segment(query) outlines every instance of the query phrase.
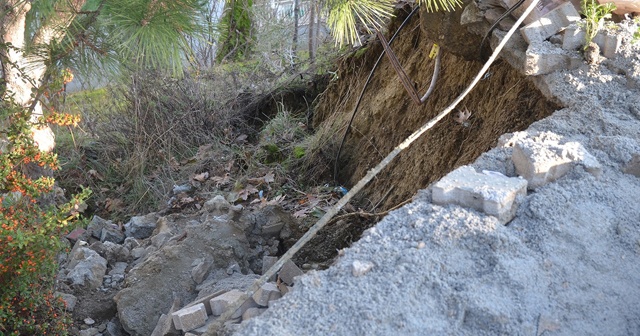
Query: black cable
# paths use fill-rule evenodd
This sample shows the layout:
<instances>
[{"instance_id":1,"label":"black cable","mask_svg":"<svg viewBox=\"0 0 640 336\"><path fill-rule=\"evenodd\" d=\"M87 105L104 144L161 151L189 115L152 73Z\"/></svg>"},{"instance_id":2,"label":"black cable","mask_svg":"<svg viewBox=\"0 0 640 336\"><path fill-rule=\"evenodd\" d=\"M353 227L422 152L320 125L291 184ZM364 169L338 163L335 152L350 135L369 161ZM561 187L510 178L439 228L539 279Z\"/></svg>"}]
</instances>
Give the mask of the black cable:
<instances>
[{"instance_id":1,"label":"black cable","mask_svg":"<svg viewBox=\"0 0 640 336\"><path fill-rule=\"evenodd\" d=\"M370 82L372 78L374 72L377 68L385 53L385 51L383 50L374 65L368 77L357 101L357 103L353 110L352 115L346 129L341 141L335 161L334 166L334 172L333 176L335 182L337 179L337 167L340 155L345 141L351 125L354 119L359 106L362 100L364 93ZM402 29L409 21L413 14L418 10L420 6L418 5L411 11L390 39L389 42L389 46L394 41L398 34Z\"/></svg>"},{"instance_id":2,"label":"black cable","mask_svg":"<svg viewBox=\"0 0 640 336\"><path fill-rule=\"evenodd\" d=\"M523 4L525 0L520 0L510 8L497 19L492 25L488 31L484 36L480 44L479 49L480 55L482 59L482 57L483 47L486 41L493 31L501 21L511 14L513 11Z\"/></svg>"}]
</instances>

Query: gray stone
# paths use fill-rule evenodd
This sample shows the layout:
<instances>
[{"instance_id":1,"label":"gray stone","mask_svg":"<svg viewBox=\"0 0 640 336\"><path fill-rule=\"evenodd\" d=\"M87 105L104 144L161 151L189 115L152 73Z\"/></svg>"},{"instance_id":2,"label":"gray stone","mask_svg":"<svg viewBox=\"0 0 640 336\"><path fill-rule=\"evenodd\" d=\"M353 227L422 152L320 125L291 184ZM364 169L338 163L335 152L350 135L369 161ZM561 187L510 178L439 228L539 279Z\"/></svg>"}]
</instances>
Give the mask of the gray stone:
<instances>
[{"instance_id":1,"label":"gray stone","mask_svg":"<svg viewBox=\"0 0 640 336\"><path fill-rule=\"evenodd\" d=\"M125 271L128 265L126 262L116 262L111 269L108 274L113 276L114 275L124 275L125 273Z\"/></svg>"},{"instance_id":2,"label":"gray stone","mask_svg":"<svg viewBox=\"0 0 640 336\"><path fill-rule=\"evenodd\" d=\"M125 336L125 333L122 327L117 319L113 319L116 321L109 321L106 325L106 335L111 336Z\"/></svg>"},{"instance_id":3,"label":"gray stone","mask_svg":"<svg viewBox=\"0 0 640 336\"><path fill-rule=\"evenodd\" d=\"M157 248L161 248L172 236L171 232L162 232L155 235L151 238L152 245L156 247Z\"/></svg>"},{"instance_id":4,"label":"gray stone","mask_svg":"<svg viewBox=\"0 0 640 336\"><path fill-rule=\"evenodd\" d=\"M146 249L142 247L137 247L131 250L131 255L134 259L138 259L144 257L147 253Z\"/></svg>"},{"instance_id":5,"label":"gray stone","mask_svg":"<svg viewBox=\"0 0 640 336\"><path fill-rule=\"evenodd\" d=\"M296 265L290 260L288 260L279 271L278 275L283 282L289 285L294 285L294 277L302 275L305 273Z\"/></svg>"},{"instance_id":6,"label":"gray stone","mask_svg":"<svg viewBox=\"0 0 640 336\"><path fill-rule=\"evenodd\" d=\"M95 320L92 320L94 319L87 317L89 318L85 318L83 321L86 325L90 326L94 324L95 324Z\"/></svg>"},{"instance_id":7,"label":"gray stone","mask_svg":"<svg viewBox=\"0 0 640 336\"><path fill-rule=\"evenodd\" d=\"M137 239L143 239L147 238L151 236L156 227L156 223L159 217L156 213L151 213L144 216L136 216L131 218L129 222L125 224L125 233L127 237L133 237Z\"/></svg>"},{"instance_id":8,"label":"gray stone","mask_svg":"<svg viewBox=\"0 0 640 336\"><path fill-rule=\"evenodd\" d=\"M107 261L96 252L88 248L80 247L73 252L69 265L67 266L70 270L66 278L73 285L86 286L93 289L101 286L103 277L105 275L107 267Z\"/></svg>"},{"instance_id":9,"label":"gray stone","mask_svg":"<svg viewBox=\"0 0 640 336\"><path fill-rule=\"evenodd\" d=\"M192 279L197 283L195 284L200 284L204 280L208 273L211 267L212 263L204 258L197 258L192 264L192 268L191 273Z\"/></svg>"},{"instance_id":10,"label":"gray stone","mask_svg":"<svg viewBox=\"0 0 640 336\"><path fill-rule=\"evenodd\" d=\"M71 294L64 293L60 292L56 292L57 296L61 297L65 304L65 309L68 311L73 311L77 302L77 297Z\"/></svg>"},{"instance_id":11,"label":"gray stone","mask_svg":"<svg viewBox=\"0 0 640 336\"><path fill-rule=\"evenodd\" d=\"M87 225L86 234L87 234L97 239L101 239L101 233L103 228L106 226L115 225L110 221L106 220L96 215L95 214L88 226Z\"/></svg>"},{"instance_id":12,"label":"gray stone","mask_svg":"<svg viewBox=\"0 0 640 336\"><path fill-rule=\"evenodd\" d=\"M125 239L125 235L124 234L119 228L110 226L104 226L101 232L100 240L101 242L105 242L107 241L112 242L116 244L121 244L123 243Z\"/></svg>"},{"instance_id":13,"label":"gray stone","mask_svg":"<svg viewBox=\"0 0 640 336\"><path fill-rule=\"evenodd\" d=\"M173 302L166 315L162 313L155 327L151 333L151 336L160 336L175 335L179 335L179 333L174 326L171 316L175 311L177 311L181 304L181 299L173 292Z\"/></svg>"},{"instance_id":14,"label":"gray stone","mask_svg":"<svg viewBox=\"0 0 640 336\"><path fill-rule=\"evenodd\" d=\"M212 311L212 315L218 316L224 313L229 307L231 305L238 300L244 295L244 292L237 290L232 290L210 300L210 304ZM258 307L257 303L251 298L247 298L243 303L232 315L231 318L234 319L242 316L243 313L248 309L254 307Z\"/></svg>"},{"instance_id":15,"label":"gray stone","mask_svg":"<svg viewBox=\"0 0 640 336\"><path fill-rule=\"evenodd\" d=\"M99 330L96 328L91 328L83 330L82 329L79 333L79 336L95 336L99 334Z\"/></svg>"},{"instance_id":16,"label":"gray stone","mask_svg":"<svg viewBox=\"0 0 640 336\"><path fill-rule=\"evenodd\" d=\"M126 248L131 251L135 248L137 248L141 246L140 242L136 239L133 237L127 237L122 245Z\"/></svg>"}]
</instances>

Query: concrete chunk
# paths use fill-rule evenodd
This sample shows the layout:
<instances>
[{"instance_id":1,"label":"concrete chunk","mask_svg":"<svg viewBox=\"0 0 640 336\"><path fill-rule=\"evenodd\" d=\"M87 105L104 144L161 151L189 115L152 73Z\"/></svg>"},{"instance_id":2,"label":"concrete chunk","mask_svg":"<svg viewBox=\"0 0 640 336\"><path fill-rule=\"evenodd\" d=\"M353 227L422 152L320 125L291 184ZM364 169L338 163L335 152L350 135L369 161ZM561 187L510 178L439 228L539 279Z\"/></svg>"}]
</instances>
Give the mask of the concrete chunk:
<instances>
[{"instance_id":1,"label":"concrete chunk","mask_svg":"<svg viewBox=\"0 0 640 336\"><path fill-rule=\"evenodd\" d=\"M547 41L540 42L536 42L529 45L525 53L524 74L534 76L548 74L555 71L562 70L573 69L578 67L583 64L583 60L577 53L567 51L561 48L557 48Z\"/></svg>"},{"instance_id":2,"label":"concrete chunk","mask_svg":"<svg viewBox=\"0 0 640 336\"><path fill-rule=\"evenodd\" d=\"M585 170L598 177L602 171L601 165L592 155L587 152L581 144L574 142L570 142L563 144L558 143L561 137L551 132L545 132L530 138L521 139L516 142L513 151L512 157L517 173L525 178L528 182L528 187L533 190L557 179L563 176L577 164L583 165Z\"/></svg>"},{"instance_id":3,"label":"concrete chunk","mask_svg":"<svg viewBox=\"0 0 640 336\"><path fill-rule=\"evenodd\" d=\"M545 40L554 35L572 23L580 20L580 16L574 7L570 2L565 2L553 10L520 29L520 31L524 39L529 43L540 42Z\"/></svg>"},{"instance_id":4,"label":"concrete chunk","mask_svg":"<svg viewBox=\"0 0 640 336\"><path fill-rule=\"evenodd\" d=\"M442 205L450 204L454 204L475 209L490 215L497 217L500 222L504 224L510 221L515 215L517 208L516 197L522 195L526 195L527 180L519 178L511 178L494 174L489 174L477 173L473 167L467 166L463 166L450 173L435 184L433 188L432 198L434 203Z\"/></svg>"},{"instance_id":5,"label":"concrete chunk","mask_svg":"<svg viewBox=\"0 0 640 336\"><path fill-rule=\"evenodd\" d=\"M199 304L184 308L178 311L171 314L174 324L177 329L185 331L189 331L204 325L207 319L207 315L204 303Z\"/></svg>"},{"instance_id":6,"label":"concrete chunk","mask_svg":"<svg viewBox=\"0 0 640 336\"><path fill-rule=\"evenodd\" d=\"M268 306L270 301L279 299L281 296L280 292L276 284L272 283L265 283L254 293L253 298L255 302L259 305L264 307Z\"/></svg>"},{"instance_id":7,"label":"concrete chunk","mask_svg":"<svg viewBox=\"0 0 640 336\"><path fill-rule=\"evenodd\" d=\"M218 316L222 314L232 303L240 299L244 293L244 292L237 290L232 290L228 292L214 298L210 300L210 305L214 316ZM249 308L258 307L255 301L251 298L245 300L241 307L236 310L231 317L233 319L241 317L244 312Z\"/></svg>"},{"instance_id":8,"label":"concrete chunk","mask_svg":"<svg viewBox=\"0 0 640 336\"><path fill-rule=\"evenodd\" d=\"M303 275L304 274L302 270L290 260L283 265L278 275L282 281L289 285L293 285L294 283L294 278L297 276Z\"/></svg>"},{"instance_id":9,"label":"concrete chunk","mask_svg":"<svg viewBox=\"0 0 640 336\"><path fill-rule=\"evenodd\" d=\"M260 315L266 311L268 309L266 308L249 308L244 312L242 316L242 320L245 321L252 318Z\"/></svg>"},{"instance_id":10,"label":"concrete chunk","mask_svg":"<svg viewBox=\"0 0 640 336\"><path fill-rule=\"evenodd\" d=\"M620 48L622 41L622 35L610 33L601 29L593 40L600 48L602 55L608 58L613 58ZM566 50L576 50L582 48L585 43L585 30L578 24L574 23L567 28L564 33L562 48Z\"/></svg>"},{"instance_id":11,"label":"concrete chunk","mask_svg":"<svg viewBox=\"0 0 640 336\"><path fill-rule=\"evenodd\" d=\"M276 263L278 259L277 257L269 256L264 256L263 259L262 270L262 274L264 274ZM276 275L274 274L273 276L268 279L268 281L275 281L275 279Z\"/></svg>"}]
</instances>

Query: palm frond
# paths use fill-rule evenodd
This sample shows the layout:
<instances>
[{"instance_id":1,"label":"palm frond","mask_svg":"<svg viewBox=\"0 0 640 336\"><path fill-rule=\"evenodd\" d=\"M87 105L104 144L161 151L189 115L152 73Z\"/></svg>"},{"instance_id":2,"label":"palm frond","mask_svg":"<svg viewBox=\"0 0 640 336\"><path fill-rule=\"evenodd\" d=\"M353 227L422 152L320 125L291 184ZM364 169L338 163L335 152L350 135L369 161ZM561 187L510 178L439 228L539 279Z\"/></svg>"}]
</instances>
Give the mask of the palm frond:
<instances>
[{"instance_id":1,"label":"palm frond","mask_svg":"<svg viewBox=\"0 0 640 336\"><path fill-rule=\"evenodd\" d=\"M463 4L461 0L419 0L419 4L425 7L428 12L447 11L453 11L457 8L462 8L462 4Z\"/></svg>"}]
</instances>

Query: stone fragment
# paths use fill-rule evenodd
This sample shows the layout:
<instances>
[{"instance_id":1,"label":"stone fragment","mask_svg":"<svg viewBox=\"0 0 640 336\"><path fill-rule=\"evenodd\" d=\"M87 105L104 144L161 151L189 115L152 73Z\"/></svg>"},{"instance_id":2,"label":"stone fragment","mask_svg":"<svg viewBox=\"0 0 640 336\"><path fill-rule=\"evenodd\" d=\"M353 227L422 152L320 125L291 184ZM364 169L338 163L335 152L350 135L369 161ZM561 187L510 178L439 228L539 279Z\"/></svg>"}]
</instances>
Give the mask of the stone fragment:
<instances>
[{"instance_id":1,"label":"stone fragment","mask_svg":"<svg viewBox=\"0 0 640 336\"><path fill-rule=\"evenodd\" d=\"M207 275L211 266L211 262L203 258L198 258L192 263L192 267L191 274L193 280L198 284L202 283L202 282Z\"/></svg>"},{"instance_id":2,"label":"stone fragment","mask_svg":"<svg viewBox=\"0 0 640 336\"><path fill-rule=\"evenodd\" d=\"M92 320L94 319L87 317L89 318L85 318L83 321L86 325L90 326L94 324L95 324L95 320Z\"/></svg>"},{"instance_id":3,"label":"stone fragment","mask_svg":"<svg viewBox=\"0 0 640 336\"><path fill-rule=\"evenodd\" d=\"M181 305L181 300L174 291L173 296L173 301L171 306L166 314L161 314L161 315L152 332L151 331L151 336L159 336L174 335L177 331L174 325L173 320L171 316Z\"/></svg>"},{"instance_id":4,"label":"stone fragment","mask_svg":"<svg viewBox=\"0 0 640 336\"><path fill-rule=\"evenodd\" d=\"M268 306L270 301L276 300L280 298L281 294L276 284L268 282L262 285L252 296L255 302L259 305L264 307Z\"/></svg>"},{"instance_id":5,"label":"stone fragment","mask_svg":"<svg viewBox=\"0 0 640 336\"><path fill-rule=\"evenodd\" d=\"M96 328L91 328L83 330L82 329L79 333L79 336L95 336L99 334L99 330Z\"/></svg>"},{"instance_id":6,"label":"stone fragment","mask_svg":"<svg viewBox=\"0 0 640 336\"><path fill-rule=\"evenodd\" d=\"M145 256L147 252L145 248L141 247L137 247L132 250L131 251L131 255L134 259L138 259Z\"/></svg>"},{"instance_id":7,"label":"stone fragment","mask_svg":"<svg viewBox=\"0 0 640 336\"><path fill-rule=\"evenodd\" d=\"M516 142L513 150L512 159L516 168L516 172L527 180L529 189L535 189L555 180L563 176L576 165L580 164L584 166L585 170L597 177L601 174L602 168L598 161L590 154L586 150L582 145L576 142L568 142L564 144L559 143L561 137L553 133L548 132L546 133L540 133L532 137L519 140Z\"/></svg>"},{"instance_id":8,"label":"stone fragment","mask_svg":"<svg viewBox=\"0 0 640 336\"><path fill-rule=\"evenodd\" d=\"M357 277L361 276L365 274L371 270L374 266L375 265L371 262L367 261L362 262L358 260L355 260L352 264L352 274Z\"/></svg>"},{"instance_id":9,"label":"stone fragment","mask_svg":"<svg viewBox=\"0 0 640 336\"><path fill-rule=\"evenodd\" d=\"M126 262L116 262L111 269L108 274L113 276L114 275L124 275L125 273L125 271L128 265Z\"/></svg>"},{"instance_id":10,"label":"stone fragment","mask_svg":"<svg viewBox=\"0 0 640 336\"><path fill-rule=\"evenodd\" d=\"M268 309L266 308L248 308L242 315L242 320L245 321L252 318L260 315L266 311Z\"/></svg>"},{"instance_id":11,"label":"stone fragment","mask_svg":"<svg viewBox=\"0 0 640 336\"><path fill-rule=\"evenodd\" d=\"M244 292L237 290L232 290L210 300L210 305L214 316L218 316L225 312L228 307L243 296ZM248 308L259 307L252 298L247 298L244 302L233 314L230 318L237 318L241 316Z\"/></svg>"},{"instance_id":12,"label":"stone fragment","mask_svg":"<svg viewBox=\"0 0 640 336\"><path fill-rule=\"evenodd\" d=\"M200 303L192 306L181 309L171 314L174 324L175 328L179 330L188 331L195 329L204 325L207 319L206 309L204 304Z\"/></svg>"},{"instance_id":13,"label":"stone fragment","mask_svg":"<svg viewBox=\"0 0 640 336\"><path fill-rule=\"evenodd\" d=\"M127 237L122 245L130 251L141 246L140 242L136 239L133 237Z\"/></svg>"},{"instance_id":14,"label":"stone fragment","mask_svg":"<svg viewBox=\"0 0 640 336\"><path fill-rule=\"evenodd\" d=\"M572 23L580 20L580 16L574 7L570 2L565 2L553 10L545 14L538 19L528 24L519 30L523 37L529 44L536 42L540 42L545 40L557 33Z\"/></svg>"},{"instance_id":15,"label":"stone fragment","mask_svg":"<svg viewBox=\"0 0 640 336\"><path fill-rule=\"evenodd\" d=\"M116 317L106 324L106 332L107 330L106 336L125 336L125 333Z\"/></svg>"},{"instance_id":16,"label":"stone fragment","mask_svg":"<svg viewBox=\"0 0 640 336\"><path fill-rule=\"evenodd\" d=\"M93 238L100 239L101 237L101 232L104 227L109 225L113 225L114 224L110 221L106 220L96 215L95 214L90 223L87 227L86 231L89 235L95 237Z\"/></svg>"},{"instance_id":17,"label":"stone fragment","mask_svg":"<svg viewBox=\"0 0 640 336\"><path fill-rule=\"evenodd\" d=\"M633 156L631 160L623 167L623 172L640 178L640 154L633 154Z\"/></svg>"},{"instance_id":18,"label":"stone fragment","mask_svg":"<svg viewBox=\"0 0 640 336\"><path fill-rule=\"evenodd\" d=\"M517 208L516 197L526 195L527 180L519 178L511 178L494 174L489 174L477 173L473 167L467 166L462 166L447 175L434 185L432 195L433 203L441 205L454 204L475 209L489 215L497 217L500 222L504 224L510 221L515 215Z\"/></svg>"},{"instance_id":19,"label":"stone fragment","mask_svg":"<svg viewBox=\"0 0 640 336\"><path fill-rule=\"evenodd\" d=\"M125 236L123 232L118 228L116 227L108 226L103 227L101 232L100 239L101 242L105 242L107 241L112 242L116 244L121 244L125 241Z\"/></svg>"},{"instance_id":20,"label":"stone fragment","mask_svg":"<svg viewBox=\"0 0 640 336\"><path fill-rule=\"evenodd\" d=\"M75 242L87 231L84 229L80 228L76 228L67 235L65 237L72 243L70 244L75 244Z\"/></svg>"},{"instance_id":21,"label":"stone fragment","mask_svg":"<svg viewBox=\"0 0 640 336\"><path fill-rule=\"evenodd\" d=\"M92 289L100 287L107 268L107 261L96 252L86 247L80 247L72 251L71 259L67 267L70 271L65 278L73 285L86 286Z\"/></svg>"},{"instance_id":22,"label":"stone fragment","mask_svg":"<svg viewBox=\"0 0 640 336\"><path fill-rule=\"evenodd\" d=\"M212 299L227 292L227 290L220 290L208 295L207 295L188 304L186 307L189 307L201 303L205 305L205 308L208 315L212 315L213 313L211 309L210 303L211 299Z\"/></svg>"},{"instance_id":23,"label":"stone fragment","mask_svg":"<svg viewBox=\"0 0 640 336\"><path fill-rule=\"evenodd\" d=\"M278 275L282 281L289 285L294 285L294 278L304 274L302 270L289 259L283 266L279 272Z\"/></svg>"},{"instance_id":24,"label":"stone fragment","mask_svg":"<svg viewBox=\"0 0 640 336\"><path fill-rule=\"evenodd\" d=\"M279 257L269 256L263 256L262 272L263 276L277 261ZM269 278L268 281L275 281L276 276L275 274Z\"/></svg>"},{"instance_id":25,"label":"stone fragment","mask_svg":"<svg viewBox=\"0 0 640 336\"><path fill-rule=\"evenodd\" d=\"M137 239L143 239L147 238L151 236L156 227L156 223L158 219L158 215L155 213L151 213L144 216L136 216L131 218L129 222L125 224L125 233L127 237L133 237Z\"/></svg>"},{"instance_id":26,"label":"stone fragment","mask_svg":"<svg viewBox=\"0 0 640 336\"><path fill-rule=\"evenodd\" d=\"M57 296L61 297L65 304L65 309L68 311L73 311L77 302L77 297L71 294L64 293L60 292L56 292Z\"/></svg>"}]
</instances>

